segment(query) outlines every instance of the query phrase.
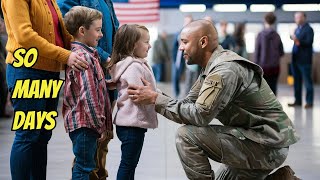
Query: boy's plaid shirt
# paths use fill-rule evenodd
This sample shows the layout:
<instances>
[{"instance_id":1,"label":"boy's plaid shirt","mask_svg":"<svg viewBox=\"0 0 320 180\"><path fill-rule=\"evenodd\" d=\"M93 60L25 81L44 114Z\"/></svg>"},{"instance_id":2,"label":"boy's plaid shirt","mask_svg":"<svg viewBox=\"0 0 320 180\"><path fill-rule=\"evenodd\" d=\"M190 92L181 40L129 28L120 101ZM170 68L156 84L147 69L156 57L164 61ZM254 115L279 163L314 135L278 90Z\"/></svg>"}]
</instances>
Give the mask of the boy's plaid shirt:
<instances>
[{"instance_id":1,"label":"boy's plaid shirt","mask_svg":"<svg viewBox=\"0 0 320 180\"><path fill-rule=\"evenodd\" d=\"M65 127L67 132L71 132L79 128L84 127L90 128L95 130L101 134L107 130L112 132L112 112L103 71L99 62L99 57L97 51L79 42L73 42L71 46L73 52L77 53L84 58L89 64L88 69L81 71L75 71L71 68L67 67L65 72L66 76L64 92L63 108L62 110L65 121Z\"/></svg>"}]
</instances>

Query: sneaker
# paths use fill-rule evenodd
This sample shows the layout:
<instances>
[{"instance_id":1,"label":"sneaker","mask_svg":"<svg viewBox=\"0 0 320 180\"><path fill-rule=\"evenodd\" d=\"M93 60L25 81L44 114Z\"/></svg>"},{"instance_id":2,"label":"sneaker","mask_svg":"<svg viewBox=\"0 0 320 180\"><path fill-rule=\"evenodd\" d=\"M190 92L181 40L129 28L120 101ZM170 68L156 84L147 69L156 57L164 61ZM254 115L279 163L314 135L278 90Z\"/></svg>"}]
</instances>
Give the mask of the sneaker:
<instances>
[{"instance_id":1,"label":"sneaker","mask_svg":"<svg viewBox=\"0 0 320 180\"><path fill-rule=\"evenodd\" d=\"M264 180L301 180L301 179L296 177L295 175L294 177L295 172L289 167L291 166L285 166L283 167L282 167L277 170L273 173L267 176L268 177Z\"/></svg>"}]
</instances>

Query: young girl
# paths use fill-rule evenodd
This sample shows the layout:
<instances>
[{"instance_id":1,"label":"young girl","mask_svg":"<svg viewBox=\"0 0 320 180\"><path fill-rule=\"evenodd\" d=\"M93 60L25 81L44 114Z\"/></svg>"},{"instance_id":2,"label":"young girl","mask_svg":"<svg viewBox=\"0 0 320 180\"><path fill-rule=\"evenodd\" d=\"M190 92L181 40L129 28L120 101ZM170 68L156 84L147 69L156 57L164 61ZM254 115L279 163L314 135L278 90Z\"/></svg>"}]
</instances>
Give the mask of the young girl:
<instances>
[{"instance_id":1,"label":"young girl","mask_svg":"<svg viewBox=\"0 0 320 180\"><path fill-rule=\"evenodd\" d=\"M121 148L122 153L121 160L117 176L117 180L134 180L135 169L138 163L143 145L145 133L148 128L156 128L158 124L157 116L154 105L135 105L128 96L127 89L129 84L144 85L140 78L144 78L151 83L154 89L156 89L154 76L151 69L144 58L147 58L148 50L152 47L149 43L150 38L148 30L146 27L138 25L129 25L125 24L119 28L115 36L115 40L111 60L109 65L112 81L117 83L117 88L119 93L117 103L118 110L113 122L116 124L116 132L118 137L122 143Z\"/></svg>"}]
</instances>

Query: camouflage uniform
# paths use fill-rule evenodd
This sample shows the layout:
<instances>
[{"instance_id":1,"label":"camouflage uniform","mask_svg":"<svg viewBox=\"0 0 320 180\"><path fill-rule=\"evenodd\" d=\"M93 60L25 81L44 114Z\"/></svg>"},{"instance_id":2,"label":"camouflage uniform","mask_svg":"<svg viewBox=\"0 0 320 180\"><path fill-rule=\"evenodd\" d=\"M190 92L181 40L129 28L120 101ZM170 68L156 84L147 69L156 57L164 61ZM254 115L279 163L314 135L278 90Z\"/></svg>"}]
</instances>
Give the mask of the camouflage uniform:
<instances>
[{"instance_id":1,"label":"camouflage uniform","mask_svg":"<svg viewBox=\"0 0 320 180\"><path fill-rule=\"evenodd\" d=\"M291 121L283 110L281 105L263 78L263 71L259 66L239 56L235 53L231 51L225 50L219 46L213 53L205 69L203 69L197 81L193 86L186 98L180 101L175 100L165 95L159 93L156 101L156 111L172 121L186 125L179 128L176 137L176 144L179 156L185 171L189 179L225 179L229 180L236 179L263 179L274 169L280 166L285 160L288 153L289 145L293 144L299 140ZM223 164L219 171L215 177L208 160L208 157ZM225 126L208 125L215 117Z\"/></svg>"}]
</instances>

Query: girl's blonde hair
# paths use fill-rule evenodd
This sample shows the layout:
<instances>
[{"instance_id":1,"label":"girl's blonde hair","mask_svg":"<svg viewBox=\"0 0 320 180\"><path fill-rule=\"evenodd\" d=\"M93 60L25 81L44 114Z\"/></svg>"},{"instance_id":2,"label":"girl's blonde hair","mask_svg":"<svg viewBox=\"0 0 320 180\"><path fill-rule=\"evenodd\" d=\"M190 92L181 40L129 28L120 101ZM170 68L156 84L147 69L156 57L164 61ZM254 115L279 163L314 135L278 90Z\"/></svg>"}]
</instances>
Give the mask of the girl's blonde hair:
<instances>
[{"instance_id":1,"label":"girl's blonde hair","mask_svg":"<svg viewBox=\"0 0 320 180\"><path fill-rule=\"evenodd\" d=\"M112 53L111 60L108 65L108 68L112 67L115 64L125 58L129 56L134 56L133 51L134 53L135 43L138 42L141 37L141 30L145 30L145 31L149 32L147 28L145 26L134 24L123 24L118 30L115 35L115 39Z\"/></svg>"}]
</instances>

